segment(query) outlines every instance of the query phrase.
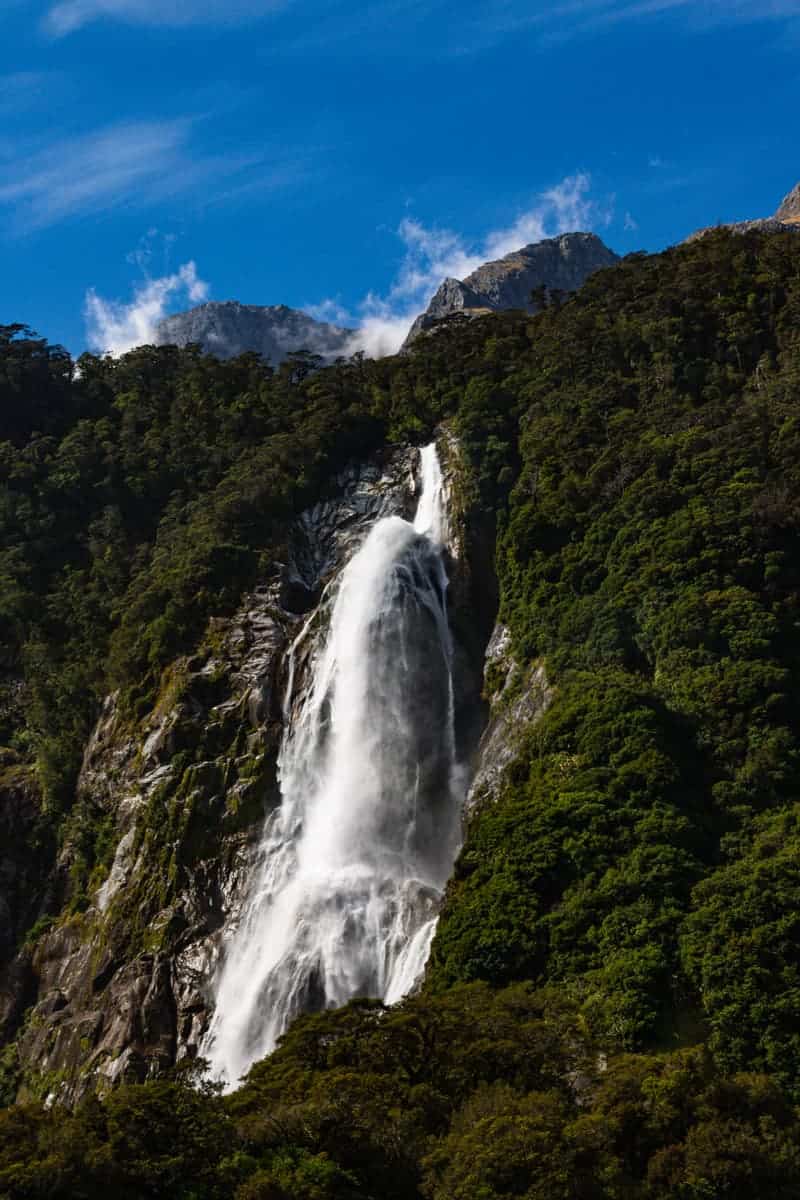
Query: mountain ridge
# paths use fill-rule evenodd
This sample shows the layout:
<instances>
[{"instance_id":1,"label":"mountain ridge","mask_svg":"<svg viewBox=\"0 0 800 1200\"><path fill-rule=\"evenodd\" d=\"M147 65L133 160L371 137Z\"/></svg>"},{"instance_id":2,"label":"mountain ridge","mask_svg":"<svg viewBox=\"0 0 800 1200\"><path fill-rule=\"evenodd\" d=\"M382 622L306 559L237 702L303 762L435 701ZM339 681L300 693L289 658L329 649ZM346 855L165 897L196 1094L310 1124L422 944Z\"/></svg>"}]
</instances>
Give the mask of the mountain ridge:
<instances>
[{"instance_id":1,"label":"mountain ridge","mask_svg":"<svg viewBox=\"0 0 800 1200\"><path fill-rule=\"evenodd\" d=\"M319 355L328 363L345 354L355 331L319 321L304 312L285 305L249 305L233 300L207 302L189 310L166 317L159 322L156 329L156 345L175 344L182 347L192 343L199 343L205 351L225 360L247 352L259 353L274 365L279 365L290 353L306 350Z\"/></svg>"},{"instance_id":2,"label":"mountain ridge","mask_svg":"<svg viewBox=\"0 0 800 1200\"><path fill-rule=\"evenodd\" d=\"M531 299L533 291L543 287L550 291L574 292L596 271L619 261L619 256L607 247L595 233L570 232L523 246L498 259L487 261L462 280L450 278L443 281L425 311L414 322L404 344L405 349L439 321L458 312L471 316L518 308L533 314L540 306Z\"/></svg>"},{"instance_id":3,"label":"mountain ridge","mask_svg":"<svg viewBox=\"0 0 800 1200\"><path fill-rule=\"evenodd\" d=\"M538 289L568 293L578 290L592 274L621 260L619 255L609 248L596 233L573 230L524 245L499 258L486 261L464 278L445 277L423 312L413 321L400 350L408 350L418 337L449 317L460 315L471 317L518 308L532 314L542 306L531 298ZM320 356L326 365L359 349L356 330L317 320L305 312L283 304L269 305L244 304L237 300L211 301L161 319L156 327L156 345L198 343L204 351L225 360L247 352L259 353L276 367L291 353L306 351ZM800 230L800 182L783 199L773 215L700 228L684 240L689 243L721 227L737 233L756 231L775 233Z\"/></svg>"},{"instance_id":4,"label":"mountain ridge","mask_svg":"<svg viewBox=\"0 0 800 1200\"><path fill-rule=\"evenodd\" d=\"M533 313L538 309L531 301L531 293L542 286L551 291L574 292L597 270L619 261L619 257L595 233L569 232L522 246L500 258L486 261L463 280L448 277L442 282L423 313L414 320L401 349L407 349L418 336L443 319L459 312L472 317L517 308ZM320 355L326 364L353 353L357 347L357 331L317 320L306 313L285 305L254 305L230 300L210 301L162 319L156 327L156 344L185 346L194 343L223 360L248 352L256 352L276 366L291 353L307 350Z\"/></svg>"}]
</instances>

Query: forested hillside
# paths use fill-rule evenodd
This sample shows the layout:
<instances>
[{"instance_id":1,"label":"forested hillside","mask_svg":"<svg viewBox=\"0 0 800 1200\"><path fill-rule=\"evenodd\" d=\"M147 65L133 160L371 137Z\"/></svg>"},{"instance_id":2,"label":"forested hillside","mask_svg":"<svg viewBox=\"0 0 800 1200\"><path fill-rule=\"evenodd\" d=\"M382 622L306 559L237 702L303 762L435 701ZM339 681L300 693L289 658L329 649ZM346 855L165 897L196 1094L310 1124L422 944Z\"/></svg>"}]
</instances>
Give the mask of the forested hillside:
<instances>
[{"instance_id":1,"label":"forested hillside","mask_svg":"<svg viewBox=\"0 0 800 1200\"><path fill-rule=\"evenodd\" d=\"M115 362L84 356L77 365L18 326L0 328L2 507L0 732L3 798L24 785L36 799L35 862L41 885L37 923L13 935L33 947L42 929L79 915L114 855L107 823L74 801L82 753L105 695L115 690L131 723L170 685L169 671L282 555L287 519L328 492L343 465L388 443L425 441L445 421L465 452L475 505L494 523L500 613L518 669L498 703L511 706L534 665L546 671L553 703L521 733L496 799L473 810L421 994L388 1011L373 1001L302 1018L232 1097L220 1097L191 1067L84 1102L73 1114L29 1101L0 1112L0 1196L274 1200L448 1200L796 1197L800 1191L800 726L800 239L791 234L719 233L655 257L632 256L533 317L516 312L445 323L397 359L346 362L319 370L303 355L274 370L251 355L224 364L191 349L142 348ZM3 1059L4 1094L11 1100L20 1081L13 1029Z\"/></svg>"}]
</instances>

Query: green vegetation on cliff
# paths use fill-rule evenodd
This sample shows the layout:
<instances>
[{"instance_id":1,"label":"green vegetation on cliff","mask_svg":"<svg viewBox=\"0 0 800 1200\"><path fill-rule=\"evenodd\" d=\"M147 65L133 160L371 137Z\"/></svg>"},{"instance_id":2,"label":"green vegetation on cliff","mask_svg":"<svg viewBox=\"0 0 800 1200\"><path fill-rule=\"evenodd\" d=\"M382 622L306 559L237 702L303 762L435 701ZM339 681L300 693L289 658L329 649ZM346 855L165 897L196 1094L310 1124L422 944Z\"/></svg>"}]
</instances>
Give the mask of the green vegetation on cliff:
<instances>
[{"instance_id":1,"label":"green vegetation on cliff","mask_svg":"<svg viewBox=\"0 0 800 1200\"><path fill-rule=\"evenodd\" d=\"M378 1197L499 1200L508 1197L796 1197L800 1182L800 796L797 785L800 744L800 238L721 233L653 258L632 257L534 318L512 313L445 326L401 359L343 364L313 373L303 357L275 371L251 356L224 365L190 350L142 348L116 363L84 356L76 379L65 356L12 326L0 338L0 429L3 472L0 609L4 642L0 737L13 761L35 760L53 827L67 825L77 765L102 695L119 687L132 714L154 698L169 662L198 643L210 616L231 610L246 587L277 557L287 518L326 490L344 463L395 439L422 440L444 418L459 432L482 508L497 520L500 609L521 668L543 660L555 696L549 711L522 736L495 803L474 812L437 935L425 994L388 1013L372 1003L301 1020L235 1096L225 1100L176 1079L127 1088L68 1117L29 1108L0 1115L0 1197L155 1196L290 1200Z\"/></svg>"},{"instance_id":2,"label":"green vegetation on cliff","mask_svg":"<svg viewBox=\"0 0 800 1200\"><path fill-rule=\"evenodd\" d=\"M208 1087L195 1091L190 1074L119 1089L102 1102L90 1098L74 1114L21 1106L0 1113L0 1195L11 1200L233 1200L512 1200L632 1200L706 1200L713 1198L793 1200L800 1169L800 1119L778 1086L763 1074L720 1075L702 1048L601 1059L587 1040L578 1015L555 993L539 994L524 984L495 992L484 984L459 985L439 997L419 996L390 1011L373 1002L355 1002L343 1011L299 1018L273 1057L253 1068L243 1088L223 1099Z\"/></svg>"},{"instance_id":3,"label":"green vegetation on cliff","mask_svg":"<svg viewBox=\"0 0 800 1200\"><path fill-rule=\"evenodd\" d=\"M739 241L729 235L651 259L633 260L593 281L559 313L551 309L530 326L533 348L511 370L504 388L519 398L521 468L511 493L497 552L502 606L520 660L543 657L559 692L512 770L500 801L477 815L460 862L435 949L434 981L532 979L561 985L579 1001L595 1032L624 1049L669 1045L688 1023L696 1036L705 1024L711 1050L726 1070L770 1070L800 1102L800 878L797 831L800 543L797 538L800 492L800 254L790 239Z\"/></svg>"}]
</instances>

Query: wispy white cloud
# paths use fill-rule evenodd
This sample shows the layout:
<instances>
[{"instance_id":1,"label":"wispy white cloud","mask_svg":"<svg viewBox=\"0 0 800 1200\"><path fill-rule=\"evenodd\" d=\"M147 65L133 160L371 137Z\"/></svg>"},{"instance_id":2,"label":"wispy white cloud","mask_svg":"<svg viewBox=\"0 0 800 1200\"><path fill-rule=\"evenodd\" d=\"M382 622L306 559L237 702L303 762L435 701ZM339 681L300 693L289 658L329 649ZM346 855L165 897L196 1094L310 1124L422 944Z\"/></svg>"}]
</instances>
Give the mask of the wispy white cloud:
<instances>
[{"instance_id":1,"label":"wispy white cloud","mask_svg":"<svg viewBox=\"0 0 800 1200\"><path fill-rule=\"evenodd\" d=\"M800 0L705 0L704 4L696 0L565 0L561 3L547 4L540 0L532 4L522 0L507 0L488 15L479 14L465 25L462 38L464 52L480 51L511 36L527 31L538 35L543 45L566 41L574 37L630 22L672 15L683 20L690 30L705 30L725 24L760 23L790 20L800 15Z\"/></svg>"},{"instance_id":2,"label":"wispy white cloud","mask_svg":"<svg viewBox=\"0 0 800 1200\"><path fill-rule=\"evenodd\" d=\"M146 205L187 191L201 183L236 176L247 168L263 168L262 173L271 174L261 155L236 155L204 156L195 152L189 142L194 120L184 118L154 122L143 121L118 124L77 137L58 139L30 153L0 156L0 214L5 210L6 222L16 231L29 232L70 218L94 214L128 205ZM276 178L278 184L286 181L279 171Z\"/></svg>"},{"instance_id":3,"label":"wispy white cloud","mask_svg":"<svg viewBox=\"0 0 800 1200\"><path fill-rule=\"evenodd\" d=\"M362 350L372 357L395 353L401 346L415 317L426 307L433 293L446 278L463 279L485 262L499 258L525 245L562 232L597 228L608 224L611 217L610 202L598 202L591 194L591 179L586 173L577 173L545 191L510 224L488 233L475 244L452 230L425 227L421 222L408 218L401 222L397 232L404 246L404 254L394 282L386 295L368 294L354 316L329 301L308 311L337 313L340 323L358 325L350 351Z\"/></svg>"},{"instance_id":4,"label":"wispy white cloud","mask_svg":"<svg viewBox=\"0 0 800 1200\"><path fill-rule=\"evenodd\" d=\"M397 29L427 31L431 34L417 43L418 53L473 54L524 30L537 34L544 47L605 27L673 14L695 29L726 23L784 21L800 15L800 0L661 0L565 0L552 4L544 0L501 0L488 6L484 0L462 0L458 21L449 22L439 35L432 30L431 17L448 8L448 0L313 0L257 0L59 0L49 3L43 22L44 30L53 37L64 37L93 22L108 20L159 27L225 26L263 19L291 7L301 8L305 18L303 32L271 48L280 52L321 50L329 54L332 46L345 42L370 52L378 42L386 53L405 53L405 39L396 37Z\"/></svg>"},{"instance_id":5,"label":"wispy white cloud","mask_svg":"<svg viewBox=\"0 0 800 1200\"><path fill-rule=\"evenodd\" d=\"M209 285L198 276L195 262L191 261L179 267L176 272L157 278L147 278L135 288L133 299L128 303L103 299L94 289L90 289L85 299L85 314L89 347L95 351L116 357L139 345L151 344L155 341L157 324L174 308L203 302L209 294ZM133 256L138 263L148 261L149 250L143 254L139 251Z\"/></svg>"},{"instance_id":6,"label":"wispy white cloud","mask_svg":"<svg viewBox=\"0 0 800 1200\"><path fill-rule=\"evenodd\" d=\"M530 243L562 232L597 228L610 222L610 201L600 202L591 195L591 179L581 172L544 191L508 225L491 231L473 244L453 230L425 227L421 222L406 217L396 231L404 251L393 283L385 295L369 293L353 312L335 298L305 308L316 319L356 329L347 349L350 354L363 351L373 358L395 353L401 346L415 317L425 308L432 295L445 278L464 278L486 261L501 257ZM154 340L156 324L170 312L207 299L209 285L199 278L194 262L186 263L176 271L153 278L148 274L158 253L169 254L170 241L151 229L128 259L144 272L131 301L107 300L92 289L86 294L85 309L89 345L96 351L117 355Z\"/></svg>"},{"instance_id":7,"label":"wispy white cloud","mask_svg":"<svg viewBox=\"0 0 800 1200\"><path fill-rule=\"evenodd\" d=\"M58 140L20 161L0 164L0 207L13 207L19 225L31 229L52 224L66 217L116 206L127 199L134 188L163 187L181 165L181 150L187 139L189 123L179 120L159 123L145 122L123 124L76 138Z\"/></svg>"},{"instance_id":8,"label":"wispy white cloud","mask_svg":"<svg viewBox=\"0 0 800 1200\"><path fill-rule=\"evenodd\" d=\"M358 321L358 326L351 339L347 349L349 354L363 353L372 358L379 358L398 353L418 312L416 308L395 310L389 302L370 293L362 305Z\"/></svg>"},{"instance_id":9,"label":"wispy white cloud","mask_svg":"<svg viewBox=\"0 0 800 1200\"><path fill-rule=\"evenodd\" d=\"M707 27L723 23L740 22L748 23L788 19L800 14L800 0L705 0L704 4L695 0L636 0L633 4L629 1L622 3L607 3L592 24L609 24L683 10L693 25Z\"/></svg>"},{"instance_id":10,"label":"wispy white cloud","mask_svg":"<svg viewBox=\"0 0 800 1200\"><path fill-rule=\"evenodd\" d=\"M511 224L488 233L476 244L471 245L459 234L449 230L427 228L417 221L408 218L401 222L398 232L405 246L405 257L390 296L394 299L414 298L437 287L447 277L462 279L487 261L500 258L525 245L568 230L588 229L595 224L608 224L608 213L590 196L591 180L587 173L578 173L545 190L528 209L519 214Z\"/></svg>"},{"instance_id":11,"label":"wispy white cloud","mask_svg":"<svg viewBox=\"0 0 800 1200\"><path fill-rule=\"evenodd\" d=\"M283 7L287 0L188 0L62 0L50 8L45 16L44 27L52 35L58 37L66 35L93 21L105 19L119 20L130 23L164 26L221 25L234 24L244 20L259 18Z\"/></svg>"},{"instance_id":12,"label":"wispy white cloud","mask_svg":"<svg viewBox=\"0 0 800 1200\"><path fill-rule=\"evenodd\" d=\"M352 314L338 299L328 298L316 304L305 305L304 311L318 321L341 326L346 326L352 319Z\"/></svg>"}]
</instances>

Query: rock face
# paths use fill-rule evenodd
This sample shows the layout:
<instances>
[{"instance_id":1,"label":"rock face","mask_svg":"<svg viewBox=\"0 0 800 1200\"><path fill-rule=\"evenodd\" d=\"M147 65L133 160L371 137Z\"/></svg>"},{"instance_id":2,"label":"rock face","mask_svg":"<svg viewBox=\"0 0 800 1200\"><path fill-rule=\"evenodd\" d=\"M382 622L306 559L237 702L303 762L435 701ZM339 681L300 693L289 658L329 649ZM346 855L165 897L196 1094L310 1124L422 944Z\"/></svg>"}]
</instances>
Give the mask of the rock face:
<instances>
[{"instance_id":1,"label":"rock face","mask_svg":"<svg viewBox=\"0 0 800 1200\"><path fill-rule=\"evenodd\" d=\"M206 303L186 312L167 317L157 326L157 344L174 344L181 346L198 342L206 352L225 359L247 352L257 352L274 365L283 361L290 352L306 350L319 355L327 362L346 354L354 332L315 320L303 312L283 306L257 306L228 301Z\"/></svg>"},{"instance_id":2,"label":"rock face","mask_svg":"<svg viewBox=\"0 0 800 1200\"><path fill-rule=\"evenodd\" d=\"M520 740L546 712L552 702L554 694L542 663L536 664L526 672L522 671L511 653L511 640L508 628L498 622L493 631L486 652L485 687L490 703L490 714L480 742L476 768L467 798L467 813L485 803L490 803L497 797L505 772L516 756Z\"/></svg>"},{"instance_id":3,"label":"rock face","mask_svg":"<svg viewBox=\"0 0 800 1200\"><path fill-rule=\"evenodd\" d=\"M800 182L795 187L784 199L777 211L775 216L778 221L789 224L800 224Z\"/></svg>"},{"instance_id":4,"label":"rock face","mask_svg":"<svg viewBox=\"0 0 800 1200\"><path fill-rule=\"evenodd\" d=\"M754 231L768 233L777 233L797 231L800 227L800 223L790 222L780 220L775 217L767 217L703 228L692 234L686 239L686 243L691 243L711 234L720 229L724 229L736 234L744 234Z\"/></svg>"},{"instance_id":5,"label":"rock face","mask_svg":"<svg viewBox=\"0 0 800 1200\"><path fill-rule=\"evenodd\" d=\"M8 768L0 780L0 1020L6 1039L13 1039L13 1071L0 1069L0 1096L72 1104L88 1093L151 1077L198 1053L214 1009L212 991L224 932L236 929L262 849L264 818L279 801L278 755L287 714L285 702L290 669L295 707L311 682L310 666L330 608L330 584L381 516L414 514L419 494L419 452L405 445L343 471L325 498L288 525L281 555L232 617L213 620L195 653L177 660L165 674L156 704L135 723L109 695L87 746L80 777L75 826L102 830L106 848L79 903L66 907L71 869L80 849L67 841L54 863L54 848L36 844L40 801L35 780L21 768ZM454 715L458 757L473 777L465 818L473 805L493 802L523 731L546 711L552 694L541 666L523 672L514 662L507 630L495 624L498 596L493 568L495 528L481 505L457 440L444 429L438 439L448 516L448 611L453 640Z\"/></svg>"},{"instance_id":6,"label":"rock face","mask_svg":"<svg viewBox=\"0 0 800 1200\"><path fill-rule=\"evenodd\" d=\"M197 652L172 664L155 707L135 725L122 715L115 696L108 697L84 755L77 810L105 828L109 854L95 869L86 906L62 913L9 962L0 996L16 1030L23 1007L29 1010L15 1042L20 1066L19 1096L73 1103L89 1091L152 1077L181 1059L196 1056L211 1015L211 986L218 960L221 930L235 927L245 899L265 817L280 797L276 763L282 735L289 648L301 630L308 630L294 656L294 697L307 688L316 632L324 627L325 589L381 516L413 514L417 501L419 452L404 446L346 471L336 482L332 497L307 510L287 528L284 562L277 562L232 618L214 620ZM456 718L460 752L466 760L477 746L485 716L480 698L484 654L496 607L489 580L494 532L466 519L465 489L456 484L461 467L457 442L443 433L440 439L452 519L449 537ZM9 839L25 837L38 809L24 788L9 794L6 811ZM34 865L15 857L7 864L0 853L0 876L37 896L29 877ZM16 945L39 914L35 903L19 915ZM69 877L71 848L66 844L55 877Z\"/></svg>"},{"instance_id":7,"label":"rock face","mask_svg":"<svg viewBox=\"0 0 800 1200\"><path fill-rule=\"evenodd\" d=\"M486 263L462 281L448 279L441 285L424 314L417 318L408 335L406 345L443 318L459 313L471 316L514 308L536 311L536 306L531 299L532 290L543 287L555 291L571 292L579 289L589 276L599 269L613 265L619 258L596 235L588 233L569 233L526 246L498 260Z\"/></svg>"}]
</instances>

